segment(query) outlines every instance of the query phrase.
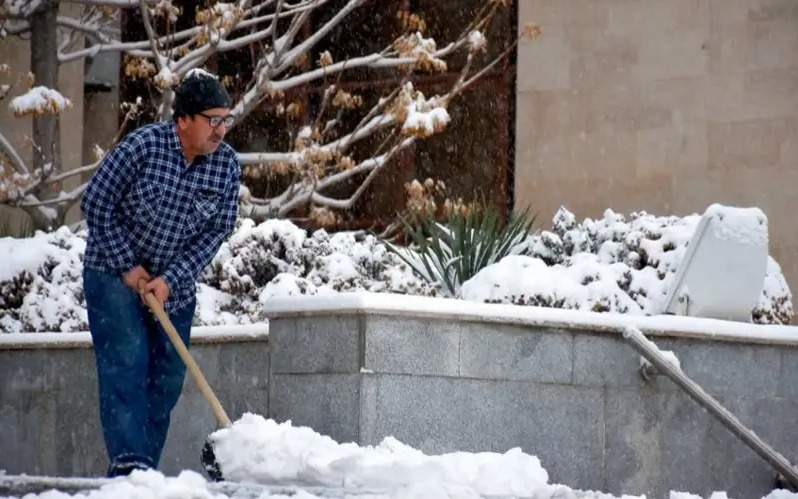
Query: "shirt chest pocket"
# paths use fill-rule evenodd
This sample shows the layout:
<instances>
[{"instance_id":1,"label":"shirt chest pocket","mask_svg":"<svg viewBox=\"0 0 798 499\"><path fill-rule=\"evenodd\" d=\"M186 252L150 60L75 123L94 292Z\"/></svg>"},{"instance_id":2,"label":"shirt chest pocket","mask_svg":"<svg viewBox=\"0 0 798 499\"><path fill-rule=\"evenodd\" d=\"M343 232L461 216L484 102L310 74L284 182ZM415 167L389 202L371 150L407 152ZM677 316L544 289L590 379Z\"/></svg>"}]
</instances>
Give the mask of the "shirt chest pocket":
<instances>
[{"instance_id":1,"label":"shirt chest pocket","mask_svg":"<svg viewBox=\"0 0 798 499\"><path fill-rule=\"evenodd\" d=\"M154 183L141 180L136 184L132 191L134 208L134 217L137 222L147 225L151 225L158 219L159 213L159 207L161 204L162 190L160 186Z\"/></svg>"},{"instance_id":2,"label":"shirt chest pocket","mask_svg":"<svg viewBox=\"0 0 798 499\"><path fill-rule=\"evenodd\" d=\"M184 226L184 235L188 237L192 237L203 231L206 228L210 226L220 209L220 205L222 201L222 193L218 191L210 189L202 189L195 193L192 200L190 208L186 216Z\"/></svg>"}]
</instances>

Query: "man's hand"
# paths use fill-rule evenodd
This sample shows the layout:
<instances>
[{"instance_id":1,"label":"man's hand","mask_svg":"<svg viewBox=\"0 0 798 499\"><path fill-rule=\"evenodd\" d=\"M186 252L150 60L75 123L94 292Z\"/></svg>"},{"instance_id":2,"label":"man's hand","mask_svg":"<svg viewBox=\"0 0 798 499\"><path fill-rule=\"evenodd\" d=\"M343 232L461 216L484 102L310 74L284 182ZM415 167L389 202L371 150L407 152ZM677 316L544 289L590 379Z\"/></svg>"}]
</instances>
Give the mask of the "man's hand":
<instances>
[{"instance_id":1,"label":"man's hand","mask_svg":"<svg viewBox=\"0 0 798 499\"><path fill-rule=\"evenodd\" d=\"M123 283L132 289L137 292L139 291L139 281L143 280L149 282L152 278L145 268L139 265L129 271L123 274Z\"/></svg>"},{"instance_id":2,"label":"man's hand","mask_svg":"<svg viewBox=\"0 0 798 499\"><path fill-rule=\"evenodd\" d=\"M161 304L165 304L168 299L170 294L170 290L168 285L163 278L159 277L149 281L144 287L144 293L148 292L152 292Z\"/></svg>"}]
</instances>

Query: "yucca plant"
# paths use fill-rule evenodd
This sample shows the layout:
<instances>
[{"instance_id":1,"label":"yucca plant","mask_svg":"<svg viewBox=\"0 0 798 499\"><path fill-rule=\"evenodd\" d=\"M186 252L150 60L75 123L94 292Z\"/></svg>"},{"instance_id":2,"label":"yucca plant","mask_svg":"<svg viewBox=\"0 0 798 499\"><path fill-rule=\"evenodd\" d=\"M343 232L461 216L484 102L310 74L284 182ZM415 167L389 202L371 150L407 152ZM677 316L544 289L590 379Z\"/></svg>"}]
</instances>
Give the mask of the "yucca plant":
<instances>
[{"instance_id":1,"label":"yucca plant","mask_svg":"<svg viewBox=\"0 0 798 499\"><path fill-rule=\"evenodd\" d=\"M405 217L401 218L407 238L414 248L402 248L385 241L386 246L395 253L417 273L428 282L438 283L443 292L451 296L456 296L462 284L488 265L495 263L510 254L511 250L530 234L535 217L528 218L528 209L519 214L512 215L506 226L502 222L501 217L494 208L484 208L463 214L455 214L445 225L430 217L418 220L415 224Z\"/></svg>"}]
</instances>

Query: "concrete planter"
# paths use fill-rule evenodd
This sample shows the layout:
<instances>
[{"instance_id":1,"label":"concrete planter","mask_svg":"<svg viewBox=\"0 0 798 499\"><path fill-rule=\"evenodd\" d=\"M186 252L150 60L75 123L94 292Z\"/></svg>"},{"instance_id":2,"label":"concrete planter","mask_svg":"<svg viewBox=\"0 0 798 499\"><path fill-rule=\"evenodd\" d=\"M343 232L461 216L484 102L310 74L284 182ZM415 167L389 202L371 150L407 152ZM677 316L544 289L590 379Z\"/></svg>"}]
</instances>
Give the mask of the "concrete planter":
<instances>
[{"instance_id":1,"label":"concrete planter","mask_svg":"<svg viewBox=\"0 0 798 499\"><path fill-rule=\"evenodd\" d=\"M798 461L798 434L793 427L798 408L798 328L672 317L634 317L390 295L352 294L331 297L306 297L270 301L268 335L264 325L244 330L232 328L226 337L195 329L192 350L233 420L248 411L308 426L339 441L374 445L389 434L430 454L460 450L504 452L515 446L540 457L553 483L608 492L664 497L672 489L707 495L714 490L727 490L734 498L761 497L773 488L775 472L663 375L646 382L639 376L640 357L619 335L621 325L633 325L644 331L661 349L675 351L685 372L792 462ZM24 335L0 335L0 458L0 468L10 473L82 476L103 474L106 463L97 416L94 362L88 335ZM199 468L198 456L203 436L215 429L212 414L189 380L176 412L161 469L167 473Z\"/></svg>"},{"instance_id":2,"label":"concrete planter","mask_svg":"<svg viewBox=\"0 0 798 499\"><path fill-rule=\"evenodd\" d=\"M643 318L497 305L471 304L466 309L457 301L367 294L343 296L336 299L312 298L273 301L269 306L272 352L269 414L277 420L292 419L295 424L307 425L340 441L375 444L389 434L430 454L460 450L503 452L515 446L539 456L552 481L576 488L664 497L671 488L707 495L714 490L727 490L735 497L760 497L773 488L775 472L663 375L648 383L639 376L640 357L619 335L619 324L633 324L645 331L662 349L676 352L684 371L791 461L798 457L798 434L793 429L798 403L798 328L755 325L675 317Z\"/></svg>"}]
</instances>

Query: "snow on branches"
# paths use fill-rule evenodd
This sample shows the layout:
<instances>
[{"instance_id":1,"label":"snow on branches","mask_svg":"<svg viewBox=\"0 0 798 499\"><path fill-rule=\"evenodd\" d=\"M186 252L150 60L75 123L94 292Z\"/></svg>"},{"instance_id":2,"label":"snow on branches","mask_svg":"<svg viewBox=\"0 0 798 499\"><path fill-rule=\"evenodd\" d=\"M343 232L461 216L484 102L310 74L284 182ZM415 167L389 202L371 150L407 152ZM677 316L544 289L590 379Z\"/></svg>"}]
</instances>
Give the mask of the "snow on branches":
<instances>
[{"instance_id":1,"label":"snow on branches","mask_svg":"<svg viewBox=\"0 0 798 499\"><path fill-rule=\"evenodd\" d=\"M421 71L432 72L443 72L447 70L447 65L445 61L436 55L437 49L435 40L431 38L424 38L420 32L416 32L400 37L394 42L394 46L400 57L406 58L414 60L413 68Z\"/></svg>"},{"instance_id":2,"label":"snow on branches","mask_svg":"<svg viewBox=\"0 0 798 499\"><path fill-rule=\"evenodd\" d=\"M82 256L85 250L85 233L74 234L65 226L52 233L39 232L32 238L24 239L0 238L0 254L5 264L0 272L0 330L7 332L68 331L86 330L87 316L82 286Z\"/></svg>"},{"instance_id":3,"label":"snow on branches","mask_svg":"<svg viewBox=\"0 0 798 499\"><path fill-rule=\"evenodd\" d=\"M6 162L1 154L0 156L0 203L16 201L23 198L25 194L38 179L28 174L21 174L10 170L5 164Z\"/></svg>"},{"instance_id":4,"label":"snow on branches","mask_svg":"<svg viewBox=\"0 0 798 499\"><path fill-rule=\"evenodd\" d=\"M245 10L233 3L228 3L220 2L215 4L207 9L201 10L196 14L196 23L204 26L204 30L202 35L198 40L198 44L209 43L213 45L218 44L222 37L232 32L239 22L246 15Z\"/></svg>"},{"instance_id":5,"label":"snow on branches","mask_svg":"<svg viewBox=\"0 0 798 499\"><path fill-rule=\"evenodd\" d=\"M484 35L480 31L476 30L470 33L468 37L469 48L473 52L485 52L487 49L487 41Z\"/></svg>"},{"instance_id":6,"label":"snow on branches","mask_svg":"<svg viewBox=\"0 0 798 499\"><path fill-rule=\"evenodd\" d=\"M40 6L43 0L5 0L0 7L0 17L21 17L29 15L35 12Z\"/></svg>"},{"instance_id":7,"label":"snow on branches","mask_svg":"<svg viewBox=\"0 0 798 499\"><path fill-rule=\"evenodd\" d=\"M149 82L151 105L160 120L171 120L175 86L189 73L207 66L210 60L237 57L245 50L253 68L248 74L225 75L224 84L235 81L237 86L228 88L235 101L231 110L237 125L257 108L286 118L290 123L288 148L281 151L241 151L238 155L250 181L264 174L282 174L281 188L291 179L281 192L267 192L264 198L251 195L243 188L242 213L258 220L305 211L318 219L333 220L331 212L351 209L379 173L389 166L399 151L444 131L451 120L447 108L455 97L509 52L510 48L478 69L473 62L486 52L485 34L499 9L506 8L506 2L494 2L479 10L466 26L455 26L456 39L436 40L426 34L431 21L405 9L397 11L396 21L402 30L400 36L379 41L384 48L345 57L318 46L349 23L355 10L367 8L368 0L347 0L333 4L328 0L253 0L212 2L195 13L194 26L177 30L179 17L187 15L174 0L113 1L72 0L83 9L57 18L58 46L57 62L61 64L107 52L122 53L124 75ZM468 61L448 88L442 86L440 95L428 98L414 89L411 83L418 73L450 71L447 60L460 52L468 53ZM341 84L344 74L365 70L387 73L385 79L396 78L397 84L369 100L353 91ZM18 98L15 109L19 114L61 111L69 103L59 95L41 90ZM13 11L14 34L26 34L32 29L29 17L34 2L17 0L7 3ZM126 9L131 18L141 18L146 36L136 40L123 41L119 28L120 12ZM295 96L304 94L300 87L321 85L325 104L311 109ZM41 228L59 224L70 205L65 202L52 207L57 214L54 220L39 216L35 224ZM32 213L45 203L34 190L25 202L18 198L11 203ZM63 171L93 172L98 165L61 165ZM0 136L0 152L19 158L8 141ZM8 164L20 175L31 174L29 166L17 161ZM371 137L388 137L379 144L362 147ZM66 175L59 171L40 175L40 183L52 180L48 176ZM319 48L315 65L309 58ZM309 128L308 136L298 133ZM51 162L60 166L60 157ZM84 185L75 192L77 199Z\"/></svg>"},{"instance_id":8,"label":"snow on branches","mask_svg":"<svg viewBox=\"0 0 798 499\"><path fill-rule=\"evenodd\" d=\"M445 104L437 96L427 100L422 93L414 91L412 84L408 82L400 95L403 99L397 99L398 108L395 112L396 121L402 124L402 132L410 136L421 138L426 138L443 131L450 121L450 116L445 108Z\"/></svg>"},{"instance_id":9,"label":"snow on branches","mask_svg":"<svg viewBox=\"0 0 798 499\"><path fill-rule=\"evenodd\" d=\"M12 99L10 106L11 109L17 117L28 115L57 114L67 108L72 106L71 101L63 96L56 90L41 86L37 86L32 88L26 93Z\"/></svg>"},{"instance_id":10,"label":"snow on branches","mask_svg":"<svg viewBox=\"0 0 798 499\"><path fill-rule=\"evenodd\" d=\"M150 16L163 18L172 23L177 22L180 11L179 7L174 6L171 0L159 0L157 4L149 7Z\"/></svg>"}]
</instances>

